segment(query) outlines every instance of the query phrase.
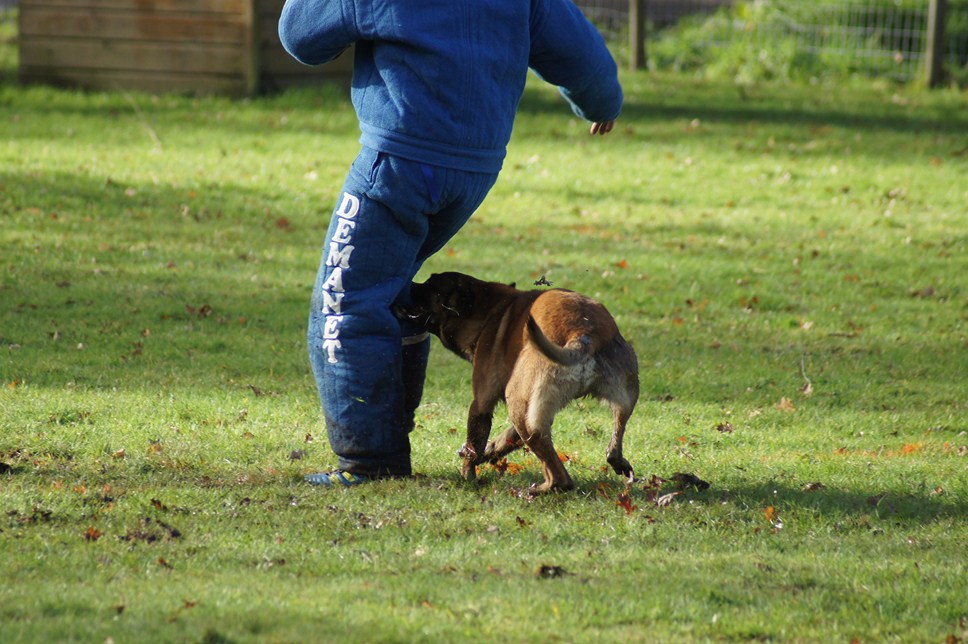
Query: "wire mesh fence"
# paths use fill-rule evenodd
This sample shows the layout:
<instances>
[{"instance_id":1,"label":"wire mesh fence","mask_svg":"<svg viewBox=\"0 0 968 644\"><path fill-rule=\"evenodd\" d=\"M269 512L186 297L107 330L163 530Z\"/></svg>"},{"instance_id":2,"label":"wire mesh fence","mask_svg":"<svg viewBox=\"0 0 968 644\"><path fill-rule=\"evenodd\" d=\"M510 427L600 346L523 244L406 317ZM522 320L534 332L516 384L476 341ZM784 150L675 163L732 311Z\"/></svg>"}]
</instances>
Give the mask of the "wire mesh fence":
<instances>
[{"instance_id":1,"label":"wire mesh fence","mask_svg":"<svg viewBox=\"0 0 968 644\"><path fill-rule=\"evenodd\" d=\"M927 42L928 0L673 0L646 0L647 40L661 38L673 24L680 32L684 25L692 25L686 45L694 53L705 49L711 56L718 49L740 42L755 45L780 47L815 60L817 64L874 74L884 74L906 80L915 77L920 71ZM575 0L585 13L598 25L607 39L620 44L628 31L629 0ZM944 55L946 66L963 69L968 63L968 1L949 0ZM652 65L662 65L661 58Z\"/></svg>"}]
</instances>

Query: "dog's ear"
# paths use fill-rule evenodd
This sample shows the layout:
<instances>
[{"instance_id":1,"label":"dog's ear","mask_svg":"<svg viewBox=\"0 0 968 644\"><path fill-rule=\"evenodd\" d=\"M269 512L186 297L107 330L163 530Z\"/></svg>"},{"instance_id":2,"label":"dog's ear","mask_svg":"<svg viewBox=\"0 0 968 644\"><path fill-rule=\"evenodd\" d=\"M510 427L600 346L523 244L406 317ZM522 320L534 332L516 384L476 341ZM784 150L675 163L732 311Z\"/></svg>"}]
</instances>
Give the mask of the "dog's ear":
<instances>
[{"instance_id":1,"label":"dog's ear","mask_svg":"<svg viewBox=\"0 0 968 644\"><path fill-rule=\"evenodd\" d=\"M512 282L507 285L511 288L516 288L516 282Z\"/></svg>"}]
</instances>

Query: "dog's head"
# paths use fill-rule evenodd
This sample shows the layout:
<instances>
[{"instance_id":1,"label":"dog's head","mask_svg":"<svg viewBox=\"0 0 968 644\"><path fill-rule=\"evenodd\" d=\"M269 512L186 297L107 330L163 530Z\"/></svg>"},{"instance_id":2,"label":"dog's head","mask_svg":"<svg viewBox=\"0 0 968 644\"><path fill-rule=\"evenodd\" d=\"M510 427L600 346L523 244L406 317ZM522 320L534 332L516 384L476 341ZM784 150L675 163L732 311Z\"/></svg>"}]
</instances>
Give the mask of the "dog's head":
<instances>
[{"instance_id":1,"label":"dog's head","mask_svg":"<svg viewBox=\"0 0 968 644\"><path fill-rule=\"evenodd\" d=\"M437 336L445 347L463 357L471 359L476 341L484 324L498 302L516 291L513 284L509 286L480 280L461 273L447 272L434 274L423 283L414 283L411 288L411 304L396 310L397 315L419 324L427 331Z\"/></svg>"}]
</instances>

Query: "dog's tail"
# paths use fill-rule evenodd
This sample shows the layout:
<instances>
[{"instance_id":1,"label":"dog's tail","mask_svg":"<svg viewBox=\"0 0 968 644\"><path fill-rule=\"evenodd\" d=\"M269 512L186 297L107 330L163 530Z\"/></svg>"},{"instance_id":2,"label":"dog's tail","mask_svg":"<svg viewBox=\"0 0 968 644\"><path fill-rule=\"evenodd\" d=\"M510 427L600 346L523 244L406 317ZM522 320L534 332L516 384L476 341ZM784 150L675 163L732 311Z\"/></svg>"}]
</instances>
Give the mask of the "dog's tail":
<instances>
[{"instance_id":1,"label":"dog's tail","mask_svg":"<svg viewBox=\"0 0 968 644\"><path fill-rule=\"evenodd\" d=\"M549 340L538 325L533 316L529 315L527 323L529 338L542 353L551 361L564 366L573 366L579 363L586 355L590 339L586 336L582 336L579 340L582 346L577 348L562 347Z\"/></svg>"}]
</instances>

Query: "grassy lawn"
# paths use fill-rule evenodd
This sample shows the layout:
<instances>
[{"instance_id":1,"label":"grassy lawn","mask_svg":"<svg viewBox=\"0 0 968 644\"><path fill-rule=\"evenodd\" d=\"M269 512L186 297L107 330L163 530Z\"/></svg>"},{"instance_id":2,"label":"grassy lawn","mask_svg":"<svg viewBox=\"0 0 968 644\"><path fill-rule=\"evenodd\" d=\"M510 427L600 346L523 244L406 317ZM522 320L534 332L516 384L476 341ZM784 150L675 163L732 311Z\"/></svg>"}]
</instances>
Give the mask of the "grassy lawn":
<instances>
[{"instance_id":1,"label":"grassy lawn","mask_svg":"<svg viewBox=\"0 0 968 644\"><path fill-rule=\"evenodd\" d=\"M351 490L311 490L301 474L332 465L304 347L308 299L330 211L358 143L355 117L339 91L323 88L242 102L0 86L0 639L8 641L455 641L650 641L747 640L940 642L968 636L968 98L875 84L746 87L643 74L624 77L629 102L619 128L607 139L589 137L552 91L534 84L524 99L502 178L476 217L424 271L457 270L525 286L540 278L600 298L638 351L644 393L627 435L626 452L641 480L627 489L603 466L611 414L594 402L580 402L558 417L555 438L579 491L531 500L522 492L542 477L534 458L519 452L505 473L487 469L473 486L457 476L471 369L437 345L413 443L416 480L382 482ZM676 484L677 472L700 477L709 489Z\"/></svg>"}]
</instances>

